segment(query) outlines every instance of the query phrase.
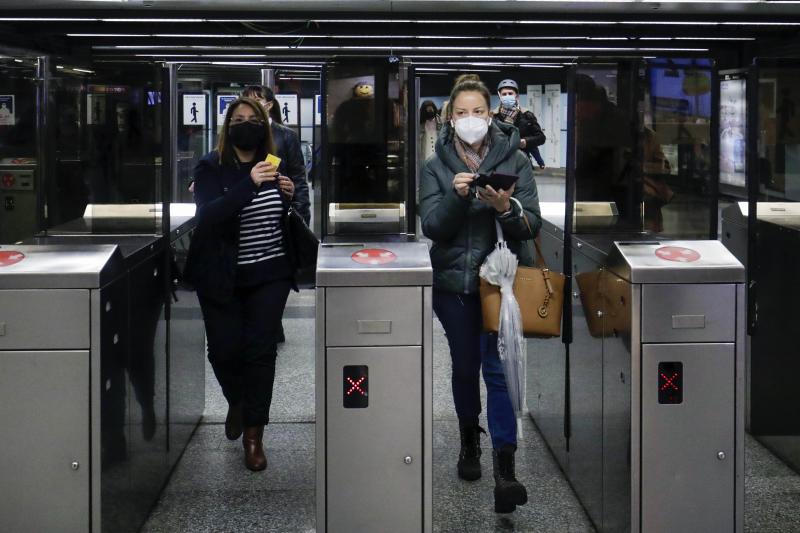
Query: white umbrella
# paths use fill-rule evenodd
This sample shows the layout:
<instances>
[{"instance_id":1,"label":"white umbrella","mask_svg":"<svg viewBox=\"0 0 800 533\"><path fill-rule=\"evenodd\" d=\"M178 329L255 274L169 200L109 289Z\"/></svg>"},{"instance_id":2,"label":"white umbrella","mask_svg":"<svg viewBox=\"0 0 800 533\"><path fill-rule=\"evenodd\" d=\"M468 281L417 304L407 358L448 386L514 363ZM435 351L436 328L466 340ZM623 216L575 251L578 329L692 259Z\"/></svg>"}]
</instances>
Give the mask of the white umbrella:
<instances>
[{"instance_id":1,"label":"white umbrella","mask_svg":"<svg viewBox=\"0 0 800 533\"><path fill-rule=\"evenodd\" d=\"M513 291L513 286L518 264L518 258L508 247L503 235L501 225L496 221L498 241L495 248L486 258L480 269L479 275L488 282L501 288L501 301L498 331L498 353L502 363L510 399L518 421L518 436L522 436L521 425L526 389L526 344L524 339L520 309Z\"/></svg>"}]
</instances>

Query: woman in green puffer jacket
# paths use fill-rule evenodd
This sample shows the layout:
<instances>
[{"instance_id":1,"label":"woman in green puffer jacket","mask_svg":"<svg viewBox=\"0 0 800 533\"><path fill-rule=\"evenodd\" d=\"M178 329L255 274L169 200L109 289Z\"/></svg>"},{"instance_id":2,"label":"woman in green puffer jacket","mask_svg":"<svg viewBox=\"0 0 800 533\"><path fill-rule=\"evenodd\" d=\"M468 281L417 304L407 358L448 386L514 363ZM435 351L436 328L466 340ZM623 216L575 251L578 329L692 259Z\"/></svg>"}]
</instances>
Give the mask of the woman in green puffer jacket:
<instances>
[{"instance_id":1,"label":"woman in green puffer jacket","mask_svg":"<svg viewBox=\"0 0 800 533\"><path fill-rule=\"evenodd\" d=\"M443 127L435 148L435 154L425 162L420 185L420 207L423 234L434 242L430 252L434 273L433 308L445 331L451 352L453 395L460 426L461 446L457 467L459 477L470 481L481 477L479 433L486 432L477 424L481 409L479 375L482 368L487 391L487 413L493 448L495 512L510 512L527 501L526 488L515 479L516 423L497 350L497 335L483 334L477 272L485 258L493 249L497 238L494 221L499 222L509 246L517 255L521 264L533 265L530 241L537 234L541 223L537 192L530 161L519 149L519 132L514 126L492 121L490 114L490 94L480 81L464 81L455 86L450 96L451 120ZM489 173L493 171L519 176L518 182L507 191L478 190L470 186L477 173Z\"/></svg>"}]
</instances>

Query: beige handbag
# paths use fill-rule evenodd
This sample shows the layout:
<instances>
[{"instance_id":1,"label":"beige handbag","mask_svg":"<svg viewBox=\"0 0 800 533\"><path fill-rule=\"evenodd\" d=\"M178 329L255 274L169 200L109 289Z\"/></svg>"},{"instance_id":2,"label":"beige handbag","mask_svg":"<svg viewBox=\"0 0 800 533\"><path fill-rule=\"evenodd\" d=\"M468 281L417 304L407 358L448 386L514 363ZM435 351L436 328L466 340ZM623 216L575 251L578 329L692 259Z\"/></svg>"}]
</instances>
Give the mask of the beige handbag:
<instances>
[{"instance_id":1,"label":"beige handbag","mask_svg":"<svg viewBox=\"0 0 800 533\"><path fill-rule=\"evenodd\" d=\"M548 269L537 238L533 240L536 251L536 267L518 266L513 286L513 291L520 308L523 325L523 332L526 337L556 337L561 335L561 330L565 277L562 273L553 272ZM498 331L501 300L500 288L481 278L479 287L484 331L495 333ZM530 230L530 225L523 212L522 217Z\"/></svg>"}]
</instances>

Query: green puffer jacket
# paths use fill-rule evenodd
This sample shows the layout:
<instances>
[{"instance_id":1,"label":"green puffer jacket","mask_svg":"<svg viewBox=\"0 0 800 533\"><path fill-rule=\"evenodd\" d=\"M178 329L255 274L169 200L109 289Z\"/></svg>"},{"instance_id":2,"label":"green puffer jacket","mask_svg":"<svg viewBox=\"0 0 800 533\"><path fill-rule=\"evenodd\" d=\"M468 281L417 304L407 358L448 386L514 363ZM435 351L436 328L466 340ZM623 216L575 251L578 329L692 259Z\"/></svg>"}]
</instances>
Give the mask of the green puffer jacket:
<instances>
[{"instance_id":1,"label":"green puffer jacket","mask_svg":"<svg viewBox=\"0 0 800 533\"><path fill-rule=\"evenodd\" d=\"M532 238L538 234L541 222L537 190L530 161L519 149L519 132L514 126L493 121L488 132L492 140L490 150L479 169L480 173L496 172L520 176L513 195L521 204L530 226L530 230L521 216L521 211L516 202L511 202L513 212L508 217L499 217L497 211L471 195L464 199L455 192L452 183L455 174L470 171L464 162L458 157L453 141L452 126L448 123L443 127L435 148L435 154L425 162L420 183L420 210L423 234L434 242L430 252L434 275L434 288L459 293L477 293L479 284L478 271L485 258L494 248L496 237L495 219L499 220L509 247L524 265L533 266L534 256Z\"/></svg>"}]
</instances>

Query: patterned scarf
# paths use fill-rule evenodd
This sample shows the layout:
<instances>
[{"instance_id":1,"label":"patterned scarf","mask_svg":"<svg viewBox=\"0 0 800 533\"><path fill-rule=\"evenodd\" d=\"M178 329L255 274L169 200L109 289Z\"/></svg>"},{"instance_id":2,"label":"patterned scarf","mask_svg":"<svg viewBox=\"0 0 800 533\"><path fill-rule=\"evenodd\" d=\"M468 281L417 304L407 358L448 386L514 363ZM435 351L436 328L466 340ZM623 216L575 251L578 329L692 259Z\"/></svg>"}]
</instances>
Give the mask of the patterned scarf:
<instances>
[{"instance_id":1,"label":"patterned scarf","mask_svg":"<svg viewBox=\"0 0 800 533\"><path fill-rule=\"evenodd\" d=\"M520 111L519 105L516 105L512 108L506 108L501 105L498 110L496 115L500 117L503 122L513 125Z\"/></svg>"},{"instance_id":2,"label":"patterned scarf","mask_svg":"<svg viewBox=\"0 0 800 533\"><path fill-rule=\"evenodd\" d=\"M488 153L491 143L490 136L487 132L487 134L478 150L476 151L468 144L462 141L458 136L454 136L454 142L456 151L459 158L466 164L470 171L477 172L478 169Z\"/></svg>"}]
</instances>

